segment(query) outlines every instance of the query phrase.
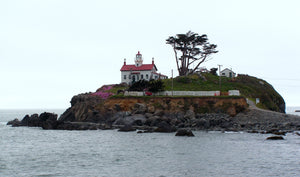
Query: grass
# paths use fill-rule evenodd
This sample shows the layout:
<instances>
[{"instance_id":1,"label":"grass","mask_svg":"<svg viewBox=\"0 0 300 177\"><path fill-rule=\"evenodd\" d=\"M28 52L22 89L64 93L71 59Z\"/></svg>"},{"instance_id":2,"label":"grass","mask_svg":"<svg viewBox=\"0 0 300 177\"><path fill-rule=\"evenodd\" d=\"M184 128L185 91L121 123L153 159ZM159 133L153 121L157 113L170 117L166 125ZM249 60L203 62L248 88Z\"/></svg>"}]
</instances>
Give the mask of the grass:
<instances>
[{"instance_id":1,"label":"grass","mask_svg":"<svg viewBox=\"0 0 300 177\"><path fill-rule=\"evenodd\" d=\"M260 98L260 103L256 106L260 108L281 112L284 112L285 102L281 96L270 84L263 80L258 78L246 75L240 75L233 79L225 77L221 77L221 92L226 92L229 90L239 90L242 96L248 98ZM220 91L219 76L213 75L209 73L202 73L202 77L197 75L183 76L177 77L173 79L173 91ZM166 90L172 91L172 79L164 79L163 82ZM118 90L126 89L129 87L121 86L114 86L109 92L116 94ZM115 95L112 97L124 97L119 95ZM155 96L158 97L167 97L165 96ZM193 97L192 95L187 97ZM177 97L182 97L181 95ZM228 97L227 95L223 97Z\"/></svg>"},{"instance_id":2,"label":"grass","mask_svg":"<svg viewBox=\"0 0 300 177\"><path fill-rule=\"evenodd\" d=\"M211 74L203 74L203 76L207 79L205 80L196 75L189 76L183 77L184 76L178 77L173 79L173 87L174 91L213 91L220 90L219 79L219 77ZM230 79L225 77L221 77L221 83L222 83L221 87L221 91L226 91L235 89L235 87L230 83L229 82ZM165 85L165 90L172 90L172 79L165 79L167 80L163 80Z\"/></svg>"},{"instance_id":3,"label":"grass","mask_svg":"<svg viewBox=\"0 0 300 177\"><path fill-rule=\"evenodd\" d=\"M283 112L282 107L285 103L281 96L270 84L263 80L258 78L246 75L240 75L233 79L225 77L221 77L221 90L220 88L219 80L219 76L216 76L209 73L203 73L202 76L204 77L199 77L198 75L184 76L177 77L173 79L173 91L216 91L220 90L222 92L226 92L229 90L239 90L242 96L249 98L260 98L260 102L257 107L270 110ZM172 90L172 79L163 80L165 86L165 90Z\"/></svg>"},{"instance_id":4,"label":"grass","mask_svg":"<svg viewBox=\"0 0 300 177\"><path fill-rule=\"evenodd\" d=\"M113 86L115 87L111 87L113 88L109 90L109 92L114 93L116 96L118 91L119 90L123 90L129 88L125 86Z\"/></svg>"}]
</instances>

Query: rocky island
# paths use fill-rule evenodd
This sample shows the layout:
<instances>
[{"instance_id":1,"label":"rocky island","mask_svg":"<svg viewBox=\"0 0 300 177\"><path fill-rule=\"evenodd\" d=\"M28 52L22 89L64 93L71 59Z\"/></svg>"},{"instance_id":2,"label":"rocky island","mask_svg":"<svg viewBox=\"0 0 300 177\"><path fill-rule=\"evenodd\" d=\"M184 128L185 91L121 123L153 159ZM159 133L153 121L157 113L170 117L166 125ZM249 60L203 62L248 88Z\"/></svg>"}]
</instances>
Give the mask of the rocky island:
<instances>
[{"instance_id":1,"label":"rocky island","mask_svg":"<svg viewBox=\"0 0 300 177\"><path fill-rule=\"evenodd\" d=\"M20 121L16 119L7 123L13 126L36 126L44 129L77 130L118 129L121 131L131 131L140 130L139 133L156 132L173 132L179 129L206 130L229 131L241 131L282 134L283 132L300 130L300 116L290 115L284 113L285 107L283 98L274 90L272 86L265 81L246 75L242 75L233 79L223 79L224 89L240 89L242 96L228 96L222 92L225 96L204 96L200 97L194 96L124 96L124 89L128 89L128 86L123 84L104 86L93 93L85 93L74 96L71 100L71 106L57 120L57 115L49 113L27 115ZM217 85L214 75L206 74L204 78L196 76L189 76L183 79L179 77L174 80L174 87L181 90L185 87L201 90L204 82L206 83L205 87ZM261 103L257 106L249 99L254 97L259 96ZM164 80L165 87L168 88L170 84L170 80ZM176 84L181 86L177 88Z\"/></svg>"}]
</instances>

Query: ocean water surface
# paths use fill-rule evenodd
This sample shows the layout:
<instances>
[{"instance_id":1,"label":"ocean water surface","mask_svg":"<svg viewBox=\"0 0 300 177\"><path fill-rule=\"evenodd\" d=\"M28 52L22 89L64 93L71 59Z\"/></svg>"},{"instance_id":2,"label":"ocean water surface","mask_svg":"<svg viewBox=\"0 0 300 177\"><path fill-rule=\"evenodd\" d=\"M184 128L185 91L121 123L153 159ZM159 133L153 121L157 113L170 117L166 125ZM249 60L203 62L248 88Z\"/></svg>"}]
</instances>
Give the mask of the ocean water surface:
<instances>
[{"instance_id":1,"label":"ocean water surface","mask_svg":"<svg viewBox=\"0 0 300 177\"><path fill-rule=\"evenodd\" d=\"M152 133L138 134L134 132L118 132L114 130L79 131L49 130L44 130L40 128L26 127L11 127L6 125L7 121L16 118L22 119L26 113L42 113L44 110L0 110L0 176L98 176L203 176L300 176L300 136L292 133L287 134L284 141L265 141L266 137L271 135L226 132L214 132L194 131L195 137L175 137L175 133ZM51 112L61 114L64 110L47 110Z\"/></svg>"}]
</instances>

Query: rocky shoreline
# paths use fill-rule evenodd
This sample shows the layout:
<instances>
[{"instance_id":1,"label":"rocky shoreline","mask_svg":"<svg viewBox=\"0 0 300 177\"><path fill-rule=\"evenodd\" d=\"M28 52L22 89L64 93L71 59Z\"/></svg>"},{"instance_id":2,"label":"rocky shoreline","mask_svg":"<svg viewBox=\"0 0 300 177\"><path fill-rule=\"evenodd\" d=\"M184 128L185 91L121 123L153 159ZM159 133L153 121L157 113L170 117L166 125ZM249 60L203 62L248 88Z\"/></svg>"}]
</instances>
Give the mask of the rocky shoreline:
<instances>
[{"instance_id":1,"label":"rocky shoreline","mask_svg":"<svg viewBox=\"0 0 300 177\"><path fill-rule=\"evenodd\" d=\"M271 133L279 135L283 135L287 132L300 131L300 118L299 116L251 108L239 113L233 117L227 114L221 113L216 113L196 114L192 111L171 113L166 113L162 111L158 111L151 113L145 111L143 105L136 103L135 109L134 113L130 112L123 112L121 111L116 113L112 116L97 122L71 121L67 121L64 113L58 120L56 114L50 113L34 114L30 116L27 115L20 121L16 119L7 123L8 125L17 126L42 127L44 129L67 130L96 130L119 129L119 131L133 131L140 130L139 133L160 132L174 132L181 129L213 131L243 131L253 133Z\"/></svg>"},{"instance_id":2,"label":"rocky shoreline","mask_svg":"<svg viewBox=\"0 0 300 177\"><path fill-rule=\"evenodd\" d=\"M285 132L300 131L300 116L264 110L256 108L253 104L248 105L245 98L241 97L132 97L110 98L105 100L100 97L87 93L74 96L71 101L71 107L66 110L59 118L56 114L50 113L27 115L21 120L16 119L8 122L8 125L19 126L42 127L43 129L64 130L97 130L118 129L121 131L134 131L139 130L138 133L161 132L174 132L181 129L188 130L223 131L244 131L254 133L267 133L284 134Z\"/></svg>"}]
</instances>

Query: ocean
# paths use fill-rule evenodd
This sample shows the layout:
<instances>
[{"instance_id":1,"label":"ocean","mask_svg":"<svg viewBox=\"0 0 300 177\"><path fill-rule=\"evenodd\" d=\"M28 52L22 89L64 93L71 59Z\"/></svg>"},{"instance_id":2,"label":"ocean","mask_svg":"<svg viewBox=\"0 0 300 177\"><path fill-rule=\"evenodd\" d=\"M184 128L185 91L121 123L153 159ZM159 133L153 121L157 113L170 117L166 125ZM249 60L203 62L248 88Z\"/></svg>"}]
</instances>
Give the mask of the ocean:
<instances>
[{"instance_id":1,"label":"ocean","mask_svg":"<svg viewBox=\"0 0 300 177\"><path fill-rule=\"evenodd\" d=\"M111 130L77 131L55 130L44 130L32 127L11 127L6 125L7 121L17 118L21 119L26 114L40 113L47 111L60 114L65 110L0 110L0 176L7 177L46 177L79 176L92 177L96 176L103 177L112 176L137 177L144 176L148 177L186 176L190 177L195 176L232 176L236 177L245 176L300 176L300 136L292 133L287 134L284 141L265 141L269 134L251 134L243 132L216 132L194 131L195 137L175 137L175 133L150 133L138 134L134 132L119 132ZM287 113L298 114L293 111L300 108L287 108Z\"/></svg>"}]
</instances>

